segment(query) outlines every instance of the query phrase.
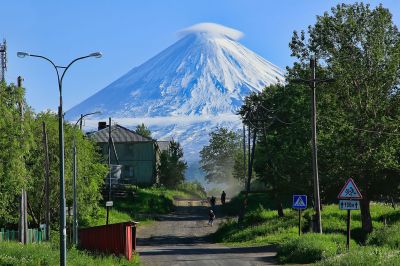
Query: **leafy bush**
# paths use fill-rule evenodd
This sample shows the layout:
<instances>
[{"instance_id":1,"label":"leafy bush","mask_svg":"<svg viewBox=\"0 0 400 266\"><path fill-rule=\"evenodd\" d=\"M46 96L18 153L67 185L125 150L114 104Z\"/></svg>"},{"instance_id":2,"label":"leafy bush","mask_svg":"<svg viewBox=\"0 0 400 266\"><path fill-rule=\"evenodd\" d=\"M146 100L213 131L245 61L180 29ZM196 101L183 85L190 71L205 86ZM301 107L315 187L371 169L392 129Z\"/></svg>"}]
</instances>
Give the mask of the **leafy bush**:
<instances>
[{"instance_id":1,"label":"leafy bush","mask_svg":"<svg viewBox=\"0 0 400 266\"><path fill-rule=\"evenodd\" d=\"M341 253L345 251L346 237L342 235L334 234L320 234L310 233L304 235L289 239L283 243L278 246L278 257L281 263L286 263L290 262L301 263L311 263L334 256ZM356 246L354 241L350 245Z\"/></svg>"},{"instance_id":2,"label":"leafy bush","mask_svg":"<svg viewBox=\"0 0 400 266\"><path fill-rule=\"evenodd\" d=\"M390 226L382 227L373 231L369 236L367 240L367 245L384 246L396 249L400 248L400 222L394 224Z\"/></svg>"},{"instance_id":3,"label":"leafy bush","mask_svg":"<svg viewBox=\"0 0 400 266\"><path fill-rule=\"evenodd\" d=\"M348 253L343 254L329 258L318 263L317 265L332 266L342 266L361 265L365 266L390 265L400 265L400 251L396 250L391 250L387 248L377 247L360 247L356 249L353 249Z\"/></svg>"}]
</instances>

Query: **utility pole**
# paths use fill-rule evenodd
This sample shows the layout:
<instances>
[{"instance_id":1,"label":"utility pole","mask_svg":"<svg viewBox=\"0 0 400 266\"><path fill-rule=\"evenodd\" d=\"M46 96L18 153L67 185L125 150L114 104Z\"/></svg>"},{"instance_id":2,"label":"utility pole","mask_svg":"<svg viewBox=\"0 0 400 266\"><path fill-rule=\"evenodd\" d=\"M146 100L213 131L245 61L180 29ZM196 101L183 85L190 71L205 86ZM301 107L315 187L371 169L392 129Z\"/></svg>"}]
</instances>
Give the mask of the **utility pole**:
<instances>
[{"instance_id":1,"label":"utility pole","mask_svg":"<svg viewBox=\"0 0 400 266\"><path fill-rule=\"evenodd\" d=\"M108 149L108 158L109 176L109 186L108 201L111 201L112 180L111 177L112 173L111 166L111 147L112 143L111 130L111 117L109 117L109 129L108 134L109 132ZM107 226L109 222L109 211L110 207L108 206L106 206L107 211L106 224Z\"/></svg>"},{"instance_id":2,"label":"utility pole","mask_svg":"<svg viewBox=\"0 0 400 266\"><path fill-rule=\"evenodd\" d=\"M311 100L312 108L312 153L314 192L314 202L315 214L313 230L317 233L322 233L321 210L320 191L319 186L318 163L317 135L317 116L316 93L316 84L324 82L331 82L335 80L331 78L327 79L316 79L316 67L317 61L314 55L310 60L310 66L311 74L310 79L296 79L292 81L297 82L301 82L309 84L312 92L312 102Z\"/></svg>"},{"instance_id":3,"label":"utility pole","mask_svg":"<svg viewBox=\"0 0 400 266\"><path fill-rule=\"evenodd\" d=\"M80 130L81 132L82 130L83 124L83 120L84 116L85 115L81 114L80 119L80 128L79 126Z\"/></svg>"},{"instance_id":4,"label":"utility pole","mask_svg":"<svg viewBox=\"0 0 400 266\"><path fill-rule=\"evenodd\" d=\"M78 227L77 208L77 185L76 187L77 179L77 159L76 138L76 132L74 132L74 137L73 154L73 218L72 227L73 245L78 245ZM76 130L76 127L74 127L74 131Z\"/></svg>"},{"instance_id":5,"label":"utility pole","mask_svg":"<svg viewBox=\"0 0 400 266\"><path fill-rule=\"evenodd\" d=\"M0 44L0 82L5 80L5 73L7 69L7 47L6 40L4 39L2 44Z\"/></svg>"},{"instance_id":6,"label":"utility pole","mask_svg":"<svg viewBox=\"0 0 400 266\"><path fill-rule=\"evenodd\" d=\"M248 194L250 191L251 173L251 139L251 129L249 124L248 127L248 161L248 172L247 176L248 176L247 180L246 193L246 200L248 195Z\"/></svg>"},{"instance_id":7,"label":"utility pole","mask_svg":"<svg viewBox=\"0 0 400 266\"><path fill-rule=\"evenodd\" d=\"M312 132L313 166L314 187L315 209L315 213L316 219L315 224L316 228L315 229L317 233L322 233L321 213L320 206L321 205L320 198L319 182L318 169L318 161L317 142L316 119L317 121L316 90L316 60L314 56L310 61L311 75L310 83L312 91Z\"/></svg>"},{"instance_id":8,"label":"utility pole","mask_svg":"<svg viewBox=\"0 0 400 266\"><path fill-rule=\"evenodd\" d=\"M20 242L25 244L27 243L28 233L27 209L27 194L25 189L22 189L21 192L20 204L20 208L19 231L19 237ZM23 102L19 102L20 112L20 118L21 128L22 138L24 133L23 127L24 117L24 109ZM22 83L23 79L20 75L17 80L17 84L18 88L22 88Z\"/></svg>"},{"instance_id":9,"label":"utility pole","mask_svg":"<svg viewBox=\"0 0 400 266\"><path fill-rule=\"evenodd\" d=\"M243 122L243 164L244 176L243 176L244 178L244 182L246 182L246 138L245 125Z\"/></svg>"},{"instance_id":10,"label":"utility pole","mask_svg":"<svg viewBox=\"0 0 400 266\"><path fill-rule=\"evenodd\" d=\"M50 194L49 165L49 159L48 142L46 126L45 122L44 121L42 125L43 129L43 144L45 152L45 176L46 174L45 183L45 187L46 207L45 221L46 223L46 241L50 240Z\"/></svg>"},{"instance_id":11,"label":"utility pole","mask_svg":"<svg viewBox=\"0 0 400 266\"><path fill-rule=\"evenodd\" d=\"M243 202L242 209L241 207L239 214L238 221L240 224L243 220L245 212L245 210L247 206L247 188L246 171L247 173L246 164L246 129L244 121L242 121L243 125L243 175L243 179L245 191L245 198Z\"/></svg>"},{"instance_id":12,"label":"utility pole","mask_svg":"<svg viewBox=\"0 0 400 266\"><path fill-rule=\"evenodd\" d=\"M73 244L78 247L78 226L79 228L78 219L78 212L77 207L78 203L77 198L77 174L78 170L77 161L77 144L76 129L78 122L79 124L80 131L82 131L82 122L84 117L91 115L101 113L99 112L91 112L93 113L82 114L74 126L73 148L73 167L72 165L73 173L73 225L72 234Z\"/></svg>"}]
</instances>

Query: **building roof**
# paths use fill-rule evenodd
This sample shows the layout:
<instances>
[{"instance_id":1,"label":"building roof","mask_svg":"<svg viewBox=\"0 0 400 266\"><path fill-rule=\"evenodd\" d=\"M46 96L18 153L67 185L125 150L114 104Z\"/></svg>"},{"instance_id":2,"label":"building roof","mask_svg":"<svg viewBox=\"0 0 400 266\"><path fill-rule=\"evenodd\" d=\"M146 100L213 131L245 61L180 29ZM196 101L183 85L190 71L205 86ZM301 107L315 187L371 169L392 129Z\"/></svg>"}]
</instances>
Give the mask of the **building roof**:
<instances>
[{"instance_id":1,"label":"building roof","mask_svg":"<svg viewBox=\"0 0 400 266\"><path fill-rule=\"evenodd\" d=\"M114 142L115 143L137 142L151 142L154 140L153 139L142 136L131 130L122 126L118 125L112 125L111 128L111 135ZM109 133L109 127L102 129L93 133L89 134L90 139L91 138L98 143L108 143Z\"/></svg>"}]
</instances>

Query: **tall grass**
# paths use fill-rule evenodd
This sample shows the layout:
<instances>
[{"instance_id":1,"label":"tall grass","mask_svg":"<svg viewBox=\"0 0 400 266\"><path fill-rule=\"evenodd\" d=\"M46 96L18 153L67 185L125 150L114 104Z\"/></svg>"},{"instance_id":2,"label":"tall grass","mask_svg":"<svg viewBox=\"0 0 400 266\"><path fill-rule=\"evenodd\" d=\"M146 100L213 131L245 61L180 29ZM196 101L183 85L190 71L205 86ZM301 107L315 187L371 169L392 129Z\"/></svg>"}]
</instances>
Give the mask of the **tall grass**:
<instances>
[{"instance_id":1,"label":"tall grass","mask_svg":"<svg viewBox=\"0 0 400 266\"><path fill-rule=\"evenodd\" d=\"M310 233L302 236L298 236L287 240L280 244L278 250L278 257L281 263L312 263L324 259L329 258L341 253L345 252L346 248L345 245L346 241L346 237L342 235L334 234L322 234ZM356 245L354 241L350 245L355 246Z\"/></svg>"},{"instance_id":2,"label":"tall grass","mask_svg":"<svg viewBox=\"0 0 400 266\"><path fill-rule=\"evenodd\" d=\"M33 265L48 266L59 265L59 250L51 247L50 243L45 243L24 245L16 242L0 242L0 265L9 266L18 265L24 266ZM131 261L126 260L125 258L113 256L106 256L100 255L94 256L85 252L74 249L70 249L67 253L67 261L68 265L77 266L95 265L98 266L125 265L139 265L139 260L137 257Z\"/></svg>"},{"instance_id":3,"label":"tall grass","mask_svg":"<svg viewBox=\"0 0 400 266\"><path fill-rule=\"evenodd\" d=\"M216 241L228 243L235 245L268 244L278 244L286 239L298 236L298 212L289 208L284 209L285 217L278 217L277 211L265 209L260 203L257 208L252 208L253 210L247 212L242 224L238 224L237 220L231 220L223 225L214 235ZM340 211L336 205L324 206L322 213L322 222L324 233L346 234L346 211ZM353 218L351 226L353 239L360 243L364 237L361 230L361 224L360 217L357 213ZM302 212L302 223L301 232L306 233L311 231L311 219L313 210L309 209Z\"/></svg>"},{"instance_id":4,"label":"tall grass","mask_svg":"<svg viewBox=\"0 0 400 266\"><path fill-rule=\"evenodd\" d=\"M368 245L380 246L384 246L389 248L398 249L400 248L400 222L395 223L395 224L377 229L371 233L368 237L367 242Z\"/></svg>"},{"instance_id":5,"label":"tall grass","mask_svg":"<svg viewBox=\"0 0 400 266\"><path fill-rule=\"evenodd\" d=\"M324 266L351 266L355 265L370 266L391 266L400 265L400 250L393 250L386 248L365 246L354 249L347 253L340 254L340 255L328 258L317 263L317 265Z\"/></svg>"},{"instance_id":6,"label":"tall grass","mask_svg":"<svg viewBox=\"0 0 400 266\"><path fill-rule=\"evenodd\" d=\"M261 206L266 209L272 210L275 209L276 205L274 202L273 198L268 194L264 193L250 193L248 197L247 210L249 212L256 210L259 206ZM244 193L241 193L231 199L229 203L224 206L224 211L226 214L234 216L234 215L238 215L239 209L240 211L243 206L243 204L245 197Z\"/></svg>"},{"instance_id":7,"label":"tall grass","mask_svg":"<svg viewBox=\"0 0 400 266\"><path fill-rule=\"evenodd\" d=\"M119 200L114 203L114 208L119 211L129 213L134 216L136 212L137 213L152 213L163 214L168 213L174 209L173 203L174 197L187 198L194 198L193 191L189 191L176 189L176 190L167 189L163 187L158 188L154 187L155 188L140 189L136 189L134 198ZM186 190L190 190L190 185Z\"/></svg>"},{"instance_id":8,"label":"tall grass","mask_svg":"<svg viewBox=\"0 0 400 266\"><path fill-rule=\"evenodd\" d=\"M189 194L190 195L194 198L200 199L208 197L207 196L207 194L203 186L198 182L194 181L195 182L184 182L180 184L177 186L177 190L182 191Z\"/></svg>"},{"instance_id":9,"label":"tall grass","mask_svg":"<svg viewBox=\"0 0 400 266\"><path fill-rule=\"evenodd\" d=\"M234 245L249 245L272 244L276 244L291 237L295 237L298 233L297 222L297 217L295 212L288 212L287 216L280 218L277 217L276 211L266 210L261 206L253 211L248 213L245 218L243 224L238 224L236 220L233 219L225 223L214 235L214 239L218 242L223 242Z\"/></svg>"},{"instance_id":10,"label":"tall grass","mask_svg":"<svg viewBox=\"0 0 400 266\"><path fill-rule=\"evenodd\" d=\"M289 208L284 209L285 217L279 217L274 207L274 201L263 193L251 193L249 197L247 211L242 223L238 224L237 219L232 218L220 227L214 235L215 241L236 246L263 245L277 245L279 249L278 254L282 262L309 263L321 260L331 263L336 262L340 265L364 265L362 264L343 264L341 257L347 257L344 250L346 230L346 220L347 212L340 210L336 204L323 206L321 214L324 235L316 235L311 233L313 209L307 209L302 212L302 236L298 237L298 212ZM388 249L400 249L400 211L394 209L388 205L376 203L371 203L371 217L375 232L367 236L362 229L361 216L360 211L352 211L351 234L352 239L351 246L355 256L361 256L365 253L371 254L376 253L380 256L386 255L390 257L397 253ZM237 215L242 205L244 195L239 195L224 207L226 212L231 215ZM360 249L360 245L374 245L377 247L368 247ZM391 225L385 227L385 222ZM400 265L400 264L388 264L390 265ZM361 257L358 261L363 261Z\"/></svg>"},{"instance_id":11,"label":"tall grass","mask_svg":"<svg viewBox=\"0 0 400 266\"><path fill-rule=\"evenodd\" d=\"M174 197L189 198L198 197L193 195L197 190L189 186L187 190L193 189L195 191L174 190L163 188L134 188L135 195L127 198L114 200L114 206L110 209L109 218L109 223L117 223L129 221L134 221L147 222L147 217L140 214L165 214L173 211L174 207L173 200L174 202ZM92 214L92 216L81 223L81 226L85 227L101 225L104 225L106 220L106 211L105 207L101 207L97 212Z\"/></svg>"}]
</instances>

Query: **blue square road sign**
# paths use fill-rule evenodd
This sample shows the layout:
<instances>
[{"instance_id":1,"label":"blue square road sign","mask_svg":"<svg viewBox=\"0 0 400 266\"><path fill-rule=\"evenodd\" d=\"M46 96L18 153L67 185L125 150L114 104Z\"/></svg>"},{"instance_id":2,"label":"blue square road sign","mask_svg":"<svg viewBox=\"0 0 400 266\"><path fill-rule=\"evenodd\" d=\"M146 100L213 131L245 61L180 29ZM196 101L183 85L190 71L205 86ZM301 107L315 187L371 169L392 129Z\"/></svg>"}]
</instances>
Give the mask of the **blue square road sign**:
<instances>
[{"instance_id":1,"label":"blue square road sign","mask_svg":"<svg viewBox=\"0 0 400 266\"><path fill-rule=\"evenodd\" d=\"M306 209L307 207L307 195L293 195L293 201L292 208L297 209Z\"/></svg>"}]
</instances>

